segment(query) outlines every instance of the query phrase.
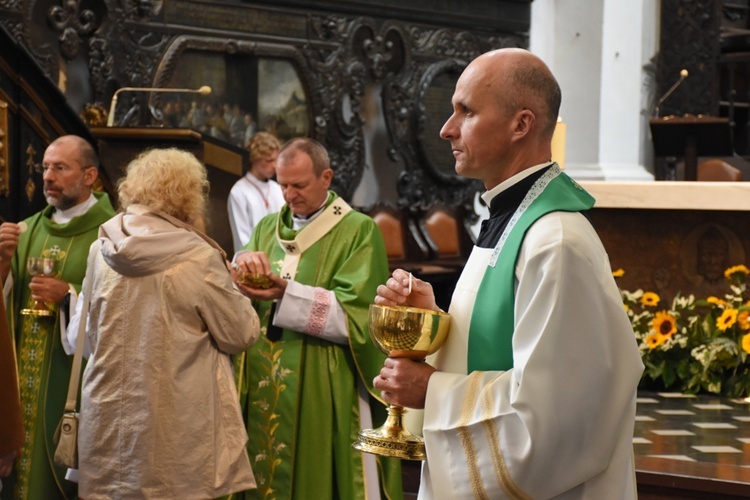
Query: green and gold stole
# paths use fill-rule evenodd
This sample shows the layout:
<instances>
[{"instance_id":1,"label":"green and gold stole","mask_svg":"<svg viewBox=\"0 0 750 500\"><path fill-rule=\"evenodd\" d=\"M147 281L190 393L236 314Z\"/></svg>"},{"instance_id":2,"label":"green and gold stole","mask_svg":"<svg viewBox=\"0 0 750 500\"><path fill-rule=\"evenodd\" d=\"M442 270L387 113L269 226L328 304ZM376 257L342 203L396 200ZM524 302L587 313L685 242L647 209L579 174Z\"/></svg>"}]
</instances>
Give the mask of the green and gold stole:
<instances>
[{"instance_id":1,"label":"green and gold stole","mask_svg":"<svg viewBox=\"0 0 750 500\"><path fill-rule=\"evenodd\" d=\"M561 171L556 163L534 183L502 234L491 257L479 288L470 323L468 357L467 364L469 373L478 370L482 371L507 370L513 367L512 339L515 327L514 309L515 301L515 268L521 246L527 231L542 216L555 211L579 212L590 209L595 201L582 187Z\"/></svg>"}]
</instances>

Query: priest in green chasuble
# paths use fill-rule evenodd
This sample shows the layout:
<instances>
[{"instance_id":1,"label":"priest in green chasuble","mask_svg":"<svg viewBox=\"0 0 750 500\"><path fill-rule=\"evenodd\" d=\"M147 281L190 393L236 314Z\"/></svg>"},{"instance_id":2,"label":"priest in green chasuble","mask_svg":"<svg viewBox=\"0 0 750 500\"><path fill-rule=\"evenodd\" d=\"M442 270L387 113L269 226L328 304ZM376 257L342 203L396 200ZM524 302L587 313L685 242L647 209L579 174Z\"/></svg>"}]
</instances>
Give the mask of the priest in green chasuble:
<instances>
[{"instance_id":1,"label":"priest in green chasuble","mask_svg":"<svg viewBox=\"0 0 750 500\"><path fill-rule=\"evenodd\" d=\"M26 433L24 444L15 462L13 474L3 485L1 499L41 499L76 498L76 484L65 479L66 470L54 465L53 435L63 412L71 370L73 349L67 342L65 334L65 319L73 309L84 275L90 245L97 237L99 226L115 214L107 194L93 192L92 187L98 177L98 158L92 146L84 139L76 136L62 136L50 144L45 151L42 163L44 194L49 205L43 210L20 223L3 223L0 227L0 271L6 299L8 321L16 353L23 420ZM28 257L50 258L49 274L31 276L27 267ZM49 316L21 314L22 309L49 308L53 313Z\"/></svg>"},{"instance_id":2,"label":"priest in green chasuble","mask_svg":"<svg viewBox=\"0 0 750 500\"><path fill-rule=\"evenodd\" d=\"M339 498L352 499L402 498L400 461L363 453L351 448L361 428L381 425L385 419L384 407L373 394L372 381L385 358L372 344L368 330L368 309L375 296L377 285L388 277L387 259L381 234L371 218L354 210L329 188L333 175L325 148L312 139L296 139L282 147L277 160L277 177L286 201L280 212L261 219L244 251L234 258L238 287L253 300L265 335L237 361L238 385L248 426L249 454L259 488L245 493L247 498Z\"/></svg>"}]
</instances>

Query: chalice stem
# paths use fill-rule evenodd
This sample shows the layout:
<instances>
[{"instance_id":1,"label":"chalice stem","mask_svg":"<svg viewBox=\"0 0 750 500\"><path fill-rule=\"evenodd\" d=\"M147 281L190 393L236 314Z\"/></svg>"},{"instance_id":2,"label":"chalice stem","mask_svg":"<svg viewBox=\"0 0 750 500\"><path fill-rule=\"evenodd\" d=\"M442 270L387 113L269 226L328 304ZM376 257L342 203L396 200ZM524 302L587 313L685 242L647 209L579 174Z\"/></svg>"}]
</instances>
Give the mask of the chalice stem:
<instances>
[{"instance_id":1,"label":"chalice stem","mask_svg":"<svg viewBox=\"0 0 750 500\"><path fill-rule=\"evenodd\" d=\"M389 404L387 409L388 415L384 424L376 429L364 429L360 431L358 440L353 444L354 448L364 452L410 460L426 460L426 452L423 440L418 436L414 435L404 427L403 418L405 411L402 406Z\"/></svg>"},{"instance_id":2,"label":"chalice stem","mask_svg":"<svg viewBox=\"0 0 750 500\"><path fill-rule=\"evenodd\" d=\"M435 352L443 343L450 327L450 315L444 312L401 306L384 306L372 304L369 310L369 329L372 340L381 352L392 358L406 358L414 360L423 360L427 355ZM385 456L409 460L426 460L425 444L422 438L411 433L404 425L404 408L398 405L389 404L387 410L388 415L384 424L376 429L361 429L358 440L353 444L354 448L364 452Z\"/></svg>"},{"instance_id":3,"label":"chalice stem","mask_svg":"<svg viewBox=\"0 0 750 500\"><path fill-rule=\"evenodd\" d=\"M405 412L403 407L398 405L389 404L387 410L388 415L382 428L387 430L392 436L411 435L411 433L404 427L403 420Z\"/></svg>"}]
</instances>

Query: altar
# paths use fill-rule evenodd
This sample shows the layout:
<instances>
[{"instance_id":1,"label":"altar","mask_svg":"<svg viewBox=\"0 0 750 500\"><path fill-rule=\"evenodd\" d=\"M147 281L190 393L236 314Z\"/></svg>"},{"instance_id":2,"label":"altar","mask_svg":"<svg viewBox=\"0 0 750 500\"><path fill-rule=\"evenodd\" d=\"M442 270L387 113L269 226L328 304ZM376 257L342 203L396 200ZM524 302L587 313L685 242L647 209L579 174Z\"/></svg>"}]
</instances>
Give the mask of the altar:
<instances>
[{"instance_id":1,"label":"altar","mask_svg":"<svg viewBox=\"0 0 750 500\"><path fill-rule=\"evenodd\" d=\"M609 255L613 271L623 271L617 279L620 289L633 291L639 289L656 293L661 301L657 309L669 309L671 301L677 294L724 298L729 291L725 270L733 266L747 265L750 248L750 233L747 229L750 216L750 182L667 182L646 183L582 182L582 186L595 197L596 203L589 215ZM750 411L750 404L741 399L726 398L711 394L686 395L680 393L639 391L636 421L633 440L639 499L689 498L707 498L716 499L750 497Z\"/></svg>"},{"instance_id":2,"label":"altar","mask_svg":"<svg viewBox=\"0 0 750 500\"><path fill-rule=\"evenodd\" d=\"M579 183L597 200L589 214L590 220L597 230L608 253L613 271L620 269L625 273L617 280L620 288L630 290L641 289L658 293L662 300L671 300L677 293L704 298L711 295L721 296L728 290L723 272L729 267L741 264L747 265L750 252L750 233L747 229L750 218L750 182L696 182L674 181L652 182L612 182L591 181Z\"/></svg>"}]
</instances>

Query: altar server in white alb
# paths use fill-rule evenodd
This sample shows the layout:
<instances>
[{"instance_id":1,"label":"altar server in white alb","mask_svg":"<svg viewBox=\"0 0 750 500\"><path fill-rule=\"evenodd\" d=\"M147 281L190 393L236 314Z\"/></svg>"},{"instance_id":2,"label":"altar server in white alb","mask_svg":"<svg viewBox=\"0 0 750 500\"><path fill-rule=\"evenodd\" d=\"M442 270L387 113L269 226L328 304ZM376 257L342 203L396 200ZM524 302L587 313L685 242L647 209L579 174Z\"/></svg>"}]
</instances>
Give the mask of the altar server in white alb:
<instances>
[{"instance_id":1,"label":"altar server in white alb","mask_svg":"<svg viewBox=\"0 0 750 500\"><path fill-rule=\"evenodd\" d=\"M636 390L643 368L632 330L611 272L608 257L593 227L581 212L593 207L594 199L551 162L551 142L561 99L560 88L547 66L537 57L522 49L502 49L483 54L468 65L458 81L452 100L453 113L441 130L441 137L450 141L458 175L483 180L491 216L483 225L478 240L457 284L450 308L452 323L445 345L426 363L388 358L374 384L386 401L412 408L424 408L424 436L427 455L418 498L508 498L623 499L636 497L632 441L636 403ZM409 294L408 273L398 269L378 291L377 303L409 305L437 310L432 286L416 279Z\"/></svg>"},{"instance_id":2,"label":"altar server in white alb","mask_svg":"<svg viewBox=\"0 0 750 500\"><path fill-rule=\"evenodd\" d=\"M276 161L281 145L279 141L273 134L266 132L258 132L248 141L247 147L250 157L250 170L234 184L230 192L228 200L228 214L233 240L234 251L237 252L250 241L252 232L260 220L269 214L278 212L285 203L281 188L273 178L276 170Z\"/></svg>"}]
</instances>

